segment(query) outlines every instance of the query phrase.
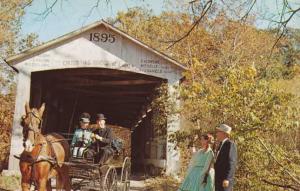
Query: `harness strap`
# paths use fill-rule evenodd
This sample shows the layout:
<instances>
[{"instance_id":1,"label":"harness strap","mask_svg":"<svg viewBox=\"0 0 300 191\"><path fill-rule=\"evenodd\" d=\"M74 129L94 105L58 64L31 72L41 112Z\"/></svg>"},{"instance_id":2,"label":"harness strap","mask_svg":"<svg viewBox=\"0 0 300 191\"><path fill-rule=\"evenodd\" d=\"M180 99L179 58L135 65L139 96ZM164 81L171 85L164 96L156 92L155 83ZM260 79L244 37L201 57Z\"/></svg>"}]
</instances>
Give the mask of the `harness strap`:
<instances>
[{"instance_id":1,"label":"harness strap","mask_svg":"<svg viewBox=\"0 0 300 191\"><path fill-rule=\"evenodd\" d=\"M49 137L48 139L46 134L45 139L46 137L46 141L50 148L50 157L53 157L56 162L56 165L58 163L56 154L54 150L53 146L52 142L53 143L50 139L49 141Z\"/></svg>"}]
</instances>

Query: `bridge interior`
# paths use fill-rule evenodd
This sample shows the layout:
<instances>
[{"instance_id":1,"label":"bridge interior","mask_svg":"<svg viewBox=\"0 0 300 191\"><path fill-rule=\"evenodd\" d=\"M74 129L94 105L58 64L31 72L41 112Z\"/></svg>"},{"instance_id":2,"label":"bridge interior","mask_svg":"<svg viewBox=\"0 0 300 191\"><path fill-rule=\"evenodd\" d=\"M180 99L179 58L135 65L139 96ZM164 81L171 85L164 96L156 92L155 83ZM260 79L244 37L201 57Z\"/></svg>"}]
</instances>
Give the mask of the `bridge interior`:
<instances>
[{"instance_id":1,"label":"bridge interior","mask_svg":"<svg viewBox=\"0 0 300 191\"><path fill-rule=\"evenodd\" d=\"M83 112L87 112L91 114L92 118L91 122L95 123L95 113L103 113L107 118L107 123L113 125L131 129L131 153L132 163L137 165L132 169L139 169L140 160L146 155L145 148L150 139L154 139L154 129L151 123L152 111L147 108L154 96L155 88L167 80L151 76L125 71L100 68L79 68L77 69L71 69L53 70L38 72L33 72L31 78L31 90L30 105L33 107L39 107L42 103L46 102L46 110L44 114L43 133L56 132L64 134L70 139L78 122L79 115Z\"/></svg>"}]
</instances>

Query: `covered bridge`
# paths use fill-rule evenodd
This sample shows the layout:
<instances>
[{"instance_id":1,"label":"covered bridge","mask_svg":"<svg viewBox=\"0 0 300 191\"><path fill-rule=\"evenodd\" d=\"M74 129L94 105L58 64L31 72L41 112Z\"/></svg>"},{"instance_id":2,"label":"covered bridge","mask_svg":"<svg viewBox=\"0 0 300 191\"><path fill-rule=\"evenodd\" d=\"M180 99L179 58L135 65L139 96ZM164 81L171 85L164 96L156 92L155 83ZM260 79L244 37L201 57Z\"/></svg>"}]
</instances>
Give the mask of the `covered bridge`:
<instances>
[{"instance_id":1,"label":"covered bridge","mask_svg":"<svg viewBox=\"0 0 300 191\"><path fill-rule=\"evenodd\" d=\"M122 126L131 129L132 149L132 160L133 168L139 164L149 164L166 169L169 174L178 171L178 152L174 149L174 145L167 140L168 133L179 130L179 118L166 124L167 133L163 136L157 137L154 132L154 128L151 122L152 110L149 106L153 97L154 89L164 82L168 83L170 93L172 93L172 86L177 85L182 77L185 67L173 59L135 39L124 32L103 21L99 21L41 45L6 59L9 64L17 71L17 91L9 161L9 170L18 170L18 161L13 156L23 151L22 140L22 128L20 124L21 116L25 114L24 103L30 101L31 107L38 107L45 101L46 109L43 119L44 123L42 129L44 133L52 132L67 133L73 130L74 125L78 122L79 113L86 111L94 115L100 112L107 116L109 124Z\"/></svg>"}]
</instances>

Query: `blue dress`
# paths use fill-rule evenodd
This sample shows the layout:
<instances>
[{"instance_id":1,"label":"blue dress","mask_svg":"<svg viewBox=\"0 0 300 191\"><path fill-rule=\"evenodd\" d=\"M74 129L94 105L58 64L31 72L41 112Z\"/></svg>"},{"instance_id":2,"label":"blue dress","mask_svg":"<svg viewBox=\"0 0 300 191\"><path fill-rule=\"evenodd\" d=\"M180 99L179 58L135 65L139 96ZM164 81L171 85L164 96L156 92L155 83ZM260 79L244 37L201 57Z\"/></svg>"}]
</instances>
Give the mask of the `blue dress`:
<instances>
[{"instance_id":1,"label":"blue dress","mask_svg":"<svg viewBox=\"0 0 300 191\"><path fill-rule=\"evenodd\" d=\"M178 191L214 191L214 169L208 167L213 167L213 162L214 158L214 154L211 148L208 148L207 151L201 150L195 153L190 162L187 174L183 182L179 188ZM208 170L209 169L209 173L206 185L203 181L205 176L205 174Z\"/></svg>"}]
</instances>

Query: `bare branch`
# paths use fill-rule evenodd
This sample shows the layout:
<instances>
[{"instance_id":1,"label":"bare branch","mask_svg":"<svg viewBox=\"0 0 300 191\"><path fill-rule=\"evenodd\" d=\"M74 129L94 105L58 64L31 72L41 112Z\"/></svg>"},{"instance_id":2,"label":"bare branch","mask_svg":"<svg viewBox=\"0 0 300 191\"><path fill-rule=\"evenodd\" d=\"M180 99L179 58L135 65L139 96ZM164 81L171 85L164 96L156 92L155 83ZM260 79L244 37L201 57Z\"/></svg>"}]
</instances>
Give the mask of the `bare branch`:
<instances>
[{"instance_id":1,"label":"bare branch","mask_svg":"<svg viewBox=\"0 0 300 191\"><path fill-rule=\"evenodd\" d=\"M54 0L48 8L47 0L46 2L45 0L46 8L43 12L39 13L35 13L36 15L44 17L42 18L45 19L49 14L53 12L53 9L56 4L57 4L58 0L55 0L55 2Z\"/></svg>"},{"instance_id":2,"label":"bare branch","mask_svg":"<svg viewBox=\"0 0 300 191\"><path fill-rule=\"evenodd\" d=\"M85 16L87 20L89 17L90 17L94 10L95 9L99 7L100 0L97 0L96 4L90 9L89 13Z\"/></svg>"},{"instance_id":3,"label":"bare branch","mask_svg":"<svg viewBox=\"0 0 300 191\"><path fill-rule=\"evenodd\" d=\"M172 44L168 46L167 49L169 49L174 46L174 45L190 35L190 34L194 29L195 27L199 25L199 24L208 12L210 9L212 5L212 0L208 0L205 4L199 18L195 20L191 27L184 35L177 39L175 40L167 41L165 42L170 43ZM196 2L197 1L192 1L192 3Z\"/></svg>"},{"instance_id":4,"label":"bare branch","mask_svg":"<svg viewBox=\"0 0 300 191\"><path fill-rule=\"evenodd\" d=\"M33 0L31 0L29 1L22 6L22 9L24 9L32 4Z\"/></svg>"},{"instance_id":5,"label":"bare branch","mask_svg":"<svg viewBox=\"0 0 300 191\"><path fill-rule=\"evenodd\" d=\"M83 26L90 16L91 16L95 9L98 9L100 2L100 0L97 0L95 4L90 10L86 16L84 16L85 18L83 22L82 21L82 26ZM108 6L109 3L109 0L105 0Z\"/></svg>"},{"instance_id":6,"label":"bare branch","mask_svg":"<svg viewBox=\"0 0 300 191\"><path fill-rule=\"evenodd\" d=\"M283 169L283 173L284 171L293 181L299 185L300 185L300 179L299 181L298 177L296 177L293 175L292 174L289 170L285 168L285 166L280 163L272 153L269 149L264 143L261 139L257 138L259 142L267 152L272 159Z\"/></svg>"},{"instance_id":7,"label":"bare branch","mask_svg":"<svg viewBox=\"0 0 300 191\"><path fill-rule=\"evenodd\" d=\"M245 14L241 19L242 21L246 21L255 4L256 4L257 0L253 0L253 1L250 7Z\"/></svg>"},{"instance_id":8,"label":"bare branch","mask_svg":"<svg viewBox=\"0 0 300 191\"><path fill-rule=\"evenodd\" d=\"M43 20L44 19L51 13L53 13L53 10L54 8L57 4L59 0L55 0L49 5L48 4L49 1L45 0L46 8L43 12L38 13L34 13L35 15L40 16L41 16ZM91 8L86 16L83 17L85 17L85 21L91 16L95 9L97 9L99 7L101 0L95 0L95 3L93 7L91 7ZM110 0L102 0L105 1L107 5L110 3ZM30 5L33 1L34 0L31 0L29 4L26 6ZM60 0L61 2L60 7L62 7L62 4L63 0Z\"/></svg>"},{"instance_id":9,"label":"bare branch","mask_svg":"<svg viewBox=\"0 0 300 191\"><path fill-rule=\"evenodd\" d=\"M278 13L281 17L277 20L273 20L269 21L277 24L277 33L276 35L277 37L271 49L270 56L272 55L274 50L276 46L280 40L285 34L287 30L287 25L295 15L296 13L300 12L300 7L296 9L293 9L291 5L289 4L288 0L281 0L282 2L282 7L280 13ZM168 49L172 47L177 43L190 35L190 34L199 24L203 18L207 13L211 7L212 3L212 0L208 0L204 5L202 9L202 11L199 18L194 21L190 29L183 35L179 38L175 40L163 41L166 43L172 43L166 48ZM252 0L249 7L246 12L240 19L242 21L246 21L251 12L256 4L258 3L257 0ZM238 17L239 17L234 9L233 9L223 0L220 1L226 6L227 10L231 11L232 12ZM188 3L191 5L191 9L194 14L195 14L195 9L194 4L200 1L198 0L193 0ZM245 1L240 5L242 6L246 6L246 3L247 5L249 1ZM285 17L288 16L287 18Z\"/></svg>"},{"instance_id":10,"label":"bare branch","mask_svg":"<svg viewBox=\"0 0 300 191\"><path fill-rule=\"evenodd\" d=\"M272 47L270 55L271 56L276 46L282 37L283 37L287 30L287 25L294 16L296 13L300 11L300 7L294 10L290 10L289 13L291 13L287 19L283 20L284 18L285 13L286 12L282 11L280 20L281 21L277 22L279 26L278 27L277 32L277 36L278 36L275 42ZM285 7L289 7L289 8L291 7L287 4L284 5L283 10L285 10L284 6Z\"/></svg>"},{"instance_id":11,"label":"bare branch","mask_svg":"<svg viewBox=\"0 0 300 191\"><path fill-rule=\"evenodd\" d=\"M262 179L262 181L270 185L283 188L287 189L291 189L297 191L299 191L300 188L298 187L293 186L295 185L284 185L272 182L265 179Z\"/></svg>"}]
</instances>

